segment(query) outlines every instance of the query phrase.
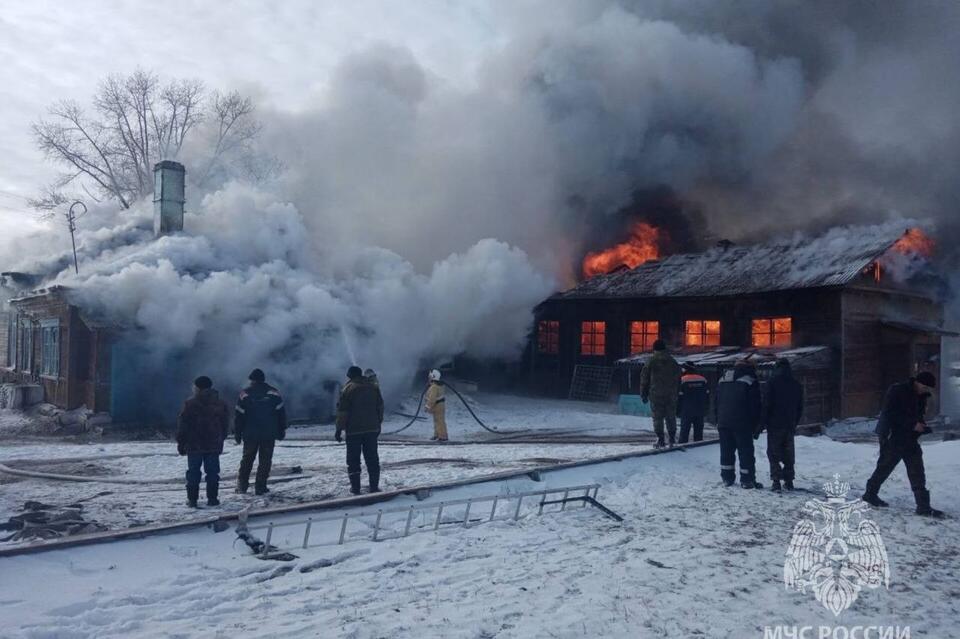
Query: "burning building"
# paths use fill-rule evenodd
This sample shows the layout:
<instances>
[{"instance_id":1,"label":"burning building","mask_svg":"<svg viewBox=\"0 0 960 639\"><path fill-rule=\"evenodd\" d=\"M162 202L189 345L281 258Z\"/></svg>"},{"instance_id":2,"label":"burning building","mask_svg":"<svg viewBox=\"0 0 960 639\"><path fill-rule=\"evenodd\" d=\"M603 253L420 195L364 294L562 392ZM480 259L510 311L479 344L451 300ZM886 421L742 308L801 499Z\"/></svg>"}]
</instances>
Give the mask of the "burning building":
<instances>
[{"instance_id":1,"label":"burning building","mask_svg":"<svg viewBox=\"0 0 960 639\"><path fill-rule=\"evenodd\" d=\"M943 327L942 283L928 264L933 242L919 230L883 227L861 232L838 228L818 238L745 246L722 242L707 252L673 255L590 277L571 289L555 294L538 306L529 362L533 385L539 392L559 396L608 396L638 392L639 371L657 339L664 339L680 361L698 363L714 384L725 369L744 357L758 363L762 375L779 356L791 359L806 390L805 422L820 422L832 418L876 414L887 386L920 370L940 371L941 337L949 334ZM597 256L587 256L591 265L598 262Z\"/></svg>"}]
</instances>

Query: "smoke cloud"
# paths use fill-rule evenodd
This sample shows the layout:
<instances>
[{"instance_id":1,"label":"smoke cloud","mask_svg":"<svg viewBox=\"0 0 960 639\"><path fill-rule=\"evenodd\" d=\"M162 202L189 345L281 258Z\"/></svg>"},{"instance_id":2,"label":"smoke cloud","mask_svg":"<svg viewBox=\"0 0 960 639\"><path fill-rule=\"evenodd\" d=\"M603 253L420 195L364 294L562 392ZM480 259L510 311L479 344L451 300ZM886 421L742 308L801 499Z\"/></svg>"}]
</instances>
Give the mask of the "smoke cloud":
<instances>
[{"instance_id":1,"label":"smoke cloud","mask_svg":"<svg viewBox=\"0 0 960 639\"><path fill-rule=\"evenodd\" d=\"M486 357L514 354L526 335L531 308L555 286L573 282L583 254L627 231L626 220L646 219L667 228L675 250L694 249L721 237L742 241L847 224L873 224L912 218L930 221L942 247L960 246L955 207L960 191L960 129L954 114L960 99L960 41L953 36L960 23L960 5L949 3L793 1L626 0L594 3L496 3L486 16L498 37L468 78L439 78L399 42L362 46L338 61L322 95L299 112L265 112L264 148L288 168L270 187L234 182L215 192L188 191L187 233L152 241L146 204L122 218L108 211L94 212L83 221L81 279L69 275L67 254L60 252L23 266L74 286L82 301L117 322L148 334L156 370L198 368L233 379L267 360L281 383L297 387L304 398L324 379L339 378L350 359L379 369L386 388L396 393L416 367L462 351ZM951 268L957 255L944 251L944 265Z\"/></svg>"}]
</instances>

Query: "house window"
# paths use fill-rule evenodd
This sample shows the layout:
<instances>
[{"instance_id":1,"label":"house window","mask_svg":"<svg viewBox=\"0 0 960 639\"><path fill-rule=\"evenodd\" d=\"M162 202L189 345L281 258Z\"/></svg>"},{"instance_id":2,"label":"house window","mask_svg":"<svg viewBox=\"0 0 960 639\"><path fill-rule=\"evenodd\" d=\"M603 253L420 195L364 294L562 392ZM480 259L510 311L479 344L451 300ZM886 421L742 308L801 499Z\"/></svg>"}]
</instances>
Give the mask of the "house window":
<instances>
[{"instance_id":1,"label":"house window","mask_svg":"<svg viewBox=\"0 0 960 639\"><path fill-rule=\"evenodd\" d=\"M19 327L20 336L17 363L17 368L22 371L28 373L32 372L33 358L33 332L32 323L28 320L24 320Z\"/></svg>"},{"instance_id":2,"label":"house window","mask_svg":"<svg viewBox=\"0 0 960 639\"><path fill-rule=\"evenodd\" d=\"M634 321L630 323L630 353L634 354L651 351L654 343L659 337L659 321Z\"/></svg>"},{"instance_id":3,"label":"house window","mask_svg":"<svg viewBox=\"0 0 960 639\"><path fill-rule=\"evenodd\" d=\"M7 341L7 347L3 364L8 368L12 368L16 366L16 344L17 340L16 323L16 314L12 311L7 314L7 325L2 329L6 331Z\"/></svg>"},{"instance_id":4,"label":"house window","mask_svg":"<svg viewBox=\"0 0 960 639\"><path fill-rule=\"evenodd\" d=\"M559 321L551 320L544 320L539 322L537 339L538 349L538 353L554 355L559 353Z\"/></svg>"},{"instance_id":5,"label":"house window","mask_svg":"<svg viewBox=\"0 0 960 639\"><path fill-rule=\"evenodd\" d=\"M752 322L752 345L756 347L767 347L771 346L784 347L788 347L792 345L792 318L786 317L772 318L754 319Z\"/></svg>"},{"instance_id":6,"label":"house window","mask_svg":"<svg viewBox=\"0 0 960 639\"><path fill-rule=\"evenodd\" d=\"M41 347L41 375L51 377L59 377L60 356L59 319L43 320L40 325Z\"/></svg>"},{"instance_id":7,"label":"house window","mask_svg":"<svg viewBox=\"0 0 960 639\"><path fill-rule=\"evenodd\" d=\"M601 356L605 355L605 337L606 323L602 321L590 321L581 323L581 336L580 351L581 355Z\"/></svg>"},{"instance_id":8,"label":"house window","mask_svg":"<svg viewBox=\"0 0 960 639\"><path fill-rule=\"evenodd\" d=\"M685 322L685 345L689 347L718 346L721 344L721 322L717 320L689 320Z\"/></svg>"}]
</instances>

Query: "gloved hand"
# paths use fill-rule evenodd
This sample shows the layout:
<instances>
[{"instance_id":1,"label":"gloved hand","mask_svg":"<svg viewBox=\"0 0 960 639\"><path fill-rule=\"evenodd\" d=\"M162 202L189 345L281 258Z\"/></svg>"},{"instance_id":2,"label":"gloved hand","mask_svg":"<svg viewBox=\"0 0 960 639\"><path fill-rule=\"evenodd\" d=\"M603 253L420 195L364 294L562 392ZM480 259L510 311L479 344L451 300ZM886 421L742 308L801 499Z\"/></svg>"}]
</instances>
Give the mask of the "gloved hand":
<instances>
[{"instance_id":1,"label":"gloved hand","mask_svg":"<svg viewBox=\"0 0 960 639\"><path fill-rule=\"evenodd\" d=\"M185 447L182 443L178 443L177 446L177 450L179 455L182 456L186 455L186 452Z\"/></svg>"},{"instance_id":2,"label":"gloved hand","mask_svg":"<svg viewBox=\"0 0 960 639\"><path fill-rule=\"evenodd\" d=\"M284 440L286 432L285 429L279 431L277 439L280 440Z\"/></svg>"},{"instance_id":3,"label":"gloved hand","mask_svg":"<svg viewBox=\"0 0 960 639\"><path fill-rule=\"evenodd\" d=\"M335 433L335 440L338 442L342 442L342 432L338 429Z\"/></svg>"},{"instance_id":4,"label":"gloved hand","mask_svg":"<svg viewBox=\"0 0 960 639\"><path fill-rule=\"evenodd\" d=\"M242 438L239 434L235 436L235 441L236 445L240 445L242 442Z\"/></svg>"},{"instance_id":5,"label":"gloved hand","mask_svg":"<svg viewBox=\"0 0 960 639\"><path fill-rule=\"evenodd\" d=\"M643 404L648 404L649 402L649 397L644 395L642 395L641 398Z\"/></svg>"}]
</instances>

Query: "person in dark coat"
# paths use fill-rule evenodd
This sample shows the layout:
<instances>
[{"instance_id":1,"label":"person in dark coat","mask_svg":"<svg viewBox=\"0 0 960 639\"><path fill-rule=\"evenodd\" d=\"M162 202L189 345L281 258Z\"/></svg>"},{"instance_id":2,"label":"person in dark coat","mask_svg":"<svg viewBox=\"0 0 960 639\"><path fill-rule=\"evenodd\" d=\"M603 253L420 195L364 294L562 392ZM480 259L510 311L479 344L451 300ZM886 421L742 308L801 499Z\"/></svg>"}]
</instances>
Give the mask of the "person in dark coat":
<instances>
[{"instance_id":1,"label":"person in dark coat","mask_svg":"<svg viewBox=\"0 0 960 639\"><path fill-rule=\"evenodd\" d=\"M365 376L359 367L352 366L347 371L348 381L342 389L337 409L336 428L335 438L338 442L342 441L342 434L346 432L346 461L351 493L360 495L361 473L361 454L366 465L369 479L369 488L371 493L379 492L380 465L378 453L378 440L384 416L384 403L378 384Z\"/></svg>"},{"instance_id":2,"label":"person in dark coat","mask_svg":"<svg viewBox=\"0 0 960 639\"><path fill-rule=\"evenodd\" d=\"M668 352L664 341L659 339L654 342L652 355L641 370L641 398L644 403L650 402L654 428L657 438L656 448L662 448L665 444L665 424L669 440L669 446L673 446L675 442L677 423L676 418L679 387L681 372L680 366Z\"/></svg>"},{"instance_id":3,"label":"person in dark coat","mask_svg":"<svg viewBox=\"0 0 960 639\"><path fill-rule=\"evenodd\" d=\"M794 442L796 431L803 409L803 388L793 375L791 366L788 360L780 359L776 362L774 374L767 386L767 401L764 413L764 422L767 432L767 455L770 466L770 473L773 491L782 491L781 480L788 491L794 489L795 467L795 449Z\"/></svg>"},{"instance_id":4,"label":"person in dark coat","mask_svg":"<svg viewBox=\"0 0 960 639\"><path fill-rule=\"evenodd\" d=\"M930 507L930 494L926 487L924 463L919 439L922 434L930 431L925 422L926 404L936 385L936 378L932 373L924 371L904 382L893 384L886 393L876 431L880 441L879 456L875 470L867 482L862 500L874 506L883 507L889 505L879 497L879 489L902 459L905 465L909 481L915 497L916 513L924 516L943 517L943 512Z\"/></svg>"},{"instance_id":5,"label":"person in dark coat","mask_svg":"<svg viewBox=\"0 0 960 639\"><path fill-rule=\"evenodd\" d=\"M201 468L205 473L207 502L208 506L219 506L218 494L220 471L219 457L223 451L223 444L228 434L229 422L229 411L227 406L220 398L209 377L200 375L194 382L194 395L185 402L178 416L176 437L178 454L187 456L188 469L186 473L186 486L188 506L196 507L198 502Z\"/></svg>"},{"instance_id":6,"label":"person in dark coat","mask_svg":"<svg viewBox=\"0 0 960 639\"><path fill-rule=\"evenodd\" d=\"M680 422L679 444L688 443L691 427L693 431L693 441L698 442L703 440L704 418L708 410L709 402L709 388L706 378L698 372L696 366L692 364L684 364L683 368L684 372L680 379L680 386L678 402L678 414Z\"/></svg>"},{"instance_id":7,"label":"person in dark coat","mask_svg":"<svg viewBox=\"0 0 960 639\"><path fill-rule=\"evenodd\" d=\"M265 382L265 373L259 369L254 369L249 376L250 384L240 392L235 410L235 439L238 444L243 443L243 452L238 475L237 492L246 494L254 460L259 459L255 480L255 495L268 494L267 483L271 468L275 442L284 439L287 425L287 417L283 399L277 389Z\"/></svg>"},{"instance_id":8,"label":"person in dark coat","mask_svg":"<svg viewBox=\"0 0 960 639\"><path fill-rule=\"evenodd\" d=\"M733 485L735 479L736 461L739 457L741 487L746 488L763 488L756 480L754 446L754 438L759 436L761 415L761 397L755 369L749 362L738 362L732 371L728 372L718 386L717 393L717 425L719 437L721 462L721 477L727 486Z\"/></svg>"}]
</instances>

